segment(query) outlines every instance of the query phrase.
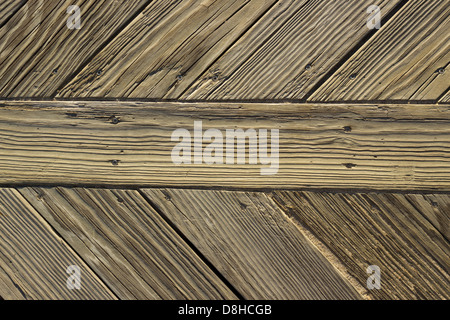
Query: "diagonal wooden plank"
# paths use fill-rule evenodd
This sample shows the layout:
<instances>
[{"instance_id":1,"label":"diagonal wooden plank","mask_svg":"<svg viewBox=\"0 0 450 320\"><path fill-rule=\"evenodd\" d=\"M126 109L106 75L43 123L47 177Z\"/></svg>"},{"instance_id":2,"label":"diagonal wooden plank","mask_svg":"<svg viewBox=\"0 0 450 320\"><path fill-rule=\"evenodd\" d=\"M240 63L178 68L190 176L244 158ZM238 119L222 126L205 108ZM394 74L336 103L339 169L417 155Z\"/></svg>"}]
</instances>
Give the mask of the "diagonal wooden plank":
<instances>
[{"instance_id":1,"label":"diagonal wooden plank","mask_svg":"<svg viewBox=\"0 0 450 320\"><path fill-rule=\"evenodd\" d=\"M450 88L449 88L446 93L442 95L442 97L439 102L442 103L450 103Z\"/></svg>"},{"instance_id":2,"label":"diagonal wooden plank","mask_svg":"<svg viewBox=\"0 0 450 320\"><path fill-rule=\"evenodd\" d=\"M362 41L372 31L365 25L368 18L367 8L372 5L378 5L386 16L401 1L371 0L342 1L336 0L329 1L315 0L313 1L281 1L262 18L230 49L195 82L181 98L186 99L230 100L243 99L303 99L335 66L345 55Z\"/></svg>"},{"instance_id":3,"label":"diagonal wooden plank","mask_svg":"<svg viewBox=\"0 0 450 320\"><path fill-rule=\"evenodd\" d=\"M164 189L147 189L143 191L149 198L211 262L246 299L359 299L359 295L351 286L287 218L267 196L261 193Z\"/></svg>"},{"instance_id":4,"label":"diagonal wooden plank","mask_svg":"<svg viewBox=\"0 0 450 320\"><path fill-rule=\"evenodd\" d=\"M2 279L0 283L5 284L0 286L0 295L6 299L35 299L39 300L80 299L115 299L116 297L68 245L53 230L28 202L15 189L0 189L0 275ZM80 267L81 289L70 290L67 285L70 274L66 273L69 266L76 266Z\"/></svg>"},{"instance_id":5,"label":"diagonal wooden plank","mask_svg":"<svg viewBox=\"0 0 450 320\"><path fill-rule=\"evenodd\" d=\"M58 0L32 0L21 8L0 31L0 97L49 97L56 94L57 89L61 86L100 49L119 31L144 7L148 0L127 1L87 0L62 1ZM81 29L69 29L66 25L69 18L73 13L68 14L67 10L70 5L78 5L81 11Z\"/></svg>"},{"instance_id":6,"label":"diagonal wooden plank","mask_svg":"<svg viewBox=\"0 0 450 320\"><path fill-rule=\"evenodd\" d=\"M4 150L0 155L0 184L108 185L181 186L217 186L261 188L331 188L435 190L450 191L450 105L371 105L335 104L205 103L93 102L41 102L7 101L0 103L0 148ZM264 144L260 130L268 129L267 152L275 151L268 165L263 162L265 158L252 153L252 158L256 163L249 163L250 151L246 143L244 165L236 162L236 141L228 152L233 156L233 161L209 164L203 159L199 165L190 157L191 163L175 164L171 155L180 140L171 138L175 130L186 129L193 146L194 121L202 121L202 135L208 129L216 129L226 138L226 130L255 129L261 136L257 139ZM270 136L273 129L279 129L279 157L276 156L276 140L273 144ZM273 166L273 175L262 175L262 170ZM219 145L218 150L226 153L226 144ZM205 139L202 145L202 153L209 144ZM201 155L199 151L190 155Z\"/></svg>"},{"instance_id":7,"label":"diagonal wooden plank","mask_svg":"<svg viewBox=\"0 0 450 320\"><path fill-rule=\"evenodd\" d=\"M17 10L27 1L25 0L9 0L7 1L2 1L0 4L0 26L1 26L12 16L13 16L16 11Z\"/></svg>"},{"instance_id":8,"label":"diagonal wooden plank","mask_svg":"<svg viewBox=\"0 0 450 320\"><path fill-rule=\"evenodd\" d=\"M293 217L303 226L308 229L334 253L347 268L348 272L358 280L365 288L369 275L366 270L369 265L377 265L381 271L381 289L370 290L370 294L376 299L450 299L450 278L449 274L450 258L450 247L447 240L416 210L402 194L358 194L298 192L275 191L272 195L273 199L288 214Z\"/></svg>"},{"instance_id":9,"label":"diagonal wooden plank","mask_svg":"<svg viewBox=\"0 0 450 320\"><path fill-rule=\"evenodd\" d=\"M212 0L157 0L150 3L144 11L134 20L132 24L104 49L61 91L58 97L111 97L156 98L177 98L198 76L257 20L276 0L216 1Z\"/></svg>"},{"instance_id":10,"label":"diagonal wooden plank","mask_svg":"<svg viewBox=\"0 0 450 320\"><path fill-rule=\"evenodd\" d=\"M368 42L358 51L310 97L309 101L390 100L436 100L447 90L450 82L450 72L439 71L449 66L450 54L450 2L446 0L422 0L418 1L410 1Z\"/></svg>"},{"instance_id":11,"label":"diagonal wooden plank","mask_svg":"<svg viewBox=\"0 0 450 320\"><path fill-rule=\"evenodd\" d=\"M135 190L77 189L58 188L54 189L32 188L25 188L19 190L61 235L83 258L86 262L121 299L235 299L236 297L230 290Z\"/></svg>"},{"instance_id":12,"label":"diagonal wooden plank","mask_svg":"<svg viewBox=\"0 0 450 320\"><path fill-rule=\"evenodd\" d=\"M427 218L432 225L448 240L450 241L450 194L408 194L404 196L415 208L418 211Z\"/></svg>"},{"instance_id":13,"label":"diagonal wooden plank","mask_svg":"<svg viewBox=\"0 0 450 320\"><path fill-rule=\"evenodd\" d=\"M11 278L5 270L4 271L0 265L0 286L2 289L0 292L0 294L3 294L5 298L4 299L1 295L0 297L0 301L5 299L10 300L25 300L30 297L20 288L18 284L15 283L13 278Z\"/></svg>"}]
</instances>

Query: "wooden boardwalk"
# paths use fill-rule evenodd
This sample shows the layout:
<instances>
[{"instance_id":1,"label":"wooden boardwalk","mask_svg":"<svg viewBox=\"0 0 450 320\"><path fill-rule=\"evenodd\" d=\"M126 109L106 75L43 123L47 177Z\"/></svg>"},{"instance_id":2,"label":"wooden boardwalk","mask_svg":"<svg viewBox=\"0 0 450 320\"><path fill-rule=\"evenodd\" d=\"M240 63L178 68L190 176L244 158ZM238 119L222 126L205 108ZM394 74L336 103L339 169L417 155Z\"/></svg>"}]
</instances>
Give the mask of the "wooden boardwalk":
<instances>
[{"instance_id":1,"label":"wooden boardwalk","mask_svg":"<svg viewBox=\"0 0 450 320\"><path fill-rule=\"evenodd\" d=\"M450 283L450 0L232 0L117 0L1 0L0 5L0 299L126 299L221 299L450 299ZM381 287L375 289L372 272L374 265L380 270Z\"/></svg>"}]
</instances>

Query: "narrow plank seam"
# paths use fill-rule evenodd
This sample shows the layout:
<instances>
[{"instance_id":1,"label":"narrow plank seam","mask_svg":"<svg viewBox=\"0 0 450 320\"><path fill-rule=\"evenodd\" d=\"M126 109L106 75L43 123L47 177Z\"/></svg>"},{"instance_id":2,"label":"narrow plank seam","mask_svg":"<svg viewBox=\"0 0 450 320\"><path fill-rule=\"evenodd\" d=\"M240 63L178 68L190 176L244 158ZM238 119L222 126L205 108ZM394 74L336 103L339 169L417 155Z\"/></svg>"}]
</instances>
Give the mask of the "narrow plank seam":
<instances>
[{"instance_id":1,"label":"narrow plank seam","mask_svg":"<svg viewBox=\"0 0 450 320\"><path fill-rule=\"evenodd\" d=\"M366 34L361 40L340 59L339 62L334 65L314 86L305 96L303 100L308 101L311 96L322 87L323 84L332 76L359 50L367 43L373 38L376 37L377 33L381 30L373 29ZM381 19L381 25L383 26L398 12L408 3L408 0L402 0L385 16ZM437 102L433 100L433 104Z\"/></svg>"},{"instance_id":2,"label":"narrow plank seam","mask_svg":"<svg viewBox=\"0 0 450 320\"><path fill-rule=\"evenodd\" d=\"M63 241L66 246L70 248L79 259L84 262L86 266L111 293L114 298L118 300L122 300L117 296L116 292L105 283L101 276L94 271L87 262L65 239L53 226L39 211L20 191L20 190L16 188L15 190L19 193L24 200L33 208L46 223L57 236Z\"/></svg>"},{"instance_id":3,"label":"narrow plank seam","mask_svg":"<svg viewBox=\"0 0 450 320\"><path fill-rule=\"evenodd\" d=\"M202 253L199 249L194 246L194 245L181 231L164 213L142 190L138 188L137 190L144 199L161 217L175 232L193 251L220 280L237 296L239 300L246 300L242 295L218 270Z\"/></svg>"},{"instance_id":4,"label":"narrow plank seam","mask_svg":"<svg viewBox=\"0 0 450 320\"><path fill-rule=\"evenodd\" d=\"M55 98L59 91L60 91L72 81L97 55L111 43L114 39L136 19L153 0L149 0L144 4L134 13L130 18L123 22L122 26L115 31L109 38L90 55L72 74L67 77L55 91L49 97Z\"/></svg>"},{"instance_id":5,"label":"narrow plank seam","mask_svg":"<svg viewBox=\"0 0 450 320\"><path fill-rule=\"evenodd\" d=\"M446 195L450 195L450 191L446 191L423 189L415 189L411 190L405 189L401 190L393 189L374 189L336 188L316 187L318 188L305 187L291 188L287 187L271 188L234 187L222 186L204 186L156 185L151 185L141 184L134 186L130 185L112 184L83 184L51 183L25 183L23 184L0 184L0 188L11 189L28 188L55 188L59 187L64 188L84 188L107 189L118 190L123 189L139 191L141 189L159 189L204 190L225 191L252 192L269 193L275 191L300 191L323 192L335 194L345 193L348 194L373 193L378 194L384 194L389 193L407 195L405 194L424 195L435 195L439 194Z\"/></svg>"},{"instance_id":6,"label":"narrow plank seam","mask_svg":"<svg viewBox=\"0 0 450 320\"><path fill-rule=\"evenodd\" d=\"M440 231L442 230L439 230L427 216L427 215L422 212L408 197L405 197L406 201L423 217L426 221L430 223L430 224L436 232L440 234L442 237L448 241L447 236Z\"/></svg>"},{"instance_id":7,"label":"narrow plank seam","mask_svg":"<svg viewBox=\"0 0 450 320\"><path fill-rule=\"evenodd\" d=\"M450 102L441 102L434 100L348 100L326 101L309 101L294 99L227 99L207 100L203 99L193 100L164 99L146 98L121 98L99 97L68 98L56 97L49 97L45 98L39 97L0 97L0 103L13 101L18 102L40 102L44 103L49 102L132 102L155 103L177 103L189 105L197 103L224 103L261 104L265 103L270 104L291 104L320 105L331 104L360 105L364 104L395 105L399 105L420 104L424 105L437 104L445 106L450 104ZM444 93L440 100L446 94Z\"/></svg>"},{"instance_id":8,"label":"narrow plank seam","mask_svg":"<svg viewBox=\"0 0 450 320\"><path fill-rule=\"evenodd\" d=\"M253 24L249 25L246 29L242 30L241 35L231 42L229 46L223 50L223 52L207 66L205 67L204 71L200 73L198 77L195 78L185 90L178 95L178 99L184 95L187 92L192 89L192 85L196 83L204 74L206 72L230 50L245 34L265 16L274 7L279 3L279 0L277 0L258 16L255 20ZM187 101L191 101L193 100L189 100Z\"/></svg>"}]
</instances>

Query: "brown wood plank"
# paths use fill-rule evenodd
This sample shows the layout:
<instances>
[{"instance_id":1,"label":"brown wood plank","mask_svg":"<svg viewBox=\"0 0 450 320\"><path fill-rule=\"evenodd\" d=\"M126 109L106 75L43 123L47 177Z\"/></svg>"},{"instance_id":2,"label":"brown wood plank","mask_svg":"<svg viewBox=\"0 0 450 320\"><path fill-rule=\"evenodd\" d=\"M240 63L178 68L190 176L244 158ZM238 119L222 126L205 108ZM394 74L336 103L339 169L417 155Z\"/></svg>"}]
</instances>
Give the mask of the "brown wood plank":
<instances>
[{"instance_id":1,"label":"brown wood plank","mask_svg":"<svg viewBox=\"0 0 450 320\"><path fill-rule=\"evenodd\" d=\"M222 1L205 0L201 1L193 0L157 0L151 2L143 12L113 41L103 50L61 91L58 97L110 97L155 98L176 98L217 58L276 1L272 0ZM99 69L102 75L96 74Z\"/></svg>"},{"instance_id":2,"label":"brown wood plank","mask_svg":"<svg viewBox=\"0 0 450 320\"><path fill-rule=\"evenodd\" d=\"M405 189L450 191L450 105L417 105L275 104L204 103L96 102L44 102L0 101L0 146L5 152L0 153L0 184L53 184L175 186L218 186L261 188L345 188L398 190ZM279 169L272 175L262 175L261 169L270 167L257 158L257 164L249 164L247 151L245 164L228 163L218 164L174 164L171 153L180 140L172 140L173 130L184 129L192 133L195 120L203 121L203 131L216 128L226 137L226 129L279 129ZM268 138L269 154L273 145Z\"/></svg>"},{"instance_id":3,"label":"brown wood plank","mask_svg":"<svg viewBox=\"0 0 450 320\"><path fill-rule=\"evenodd\" d=\"M273 199L287 213L308 229L334 253L347 269L350 274L358 280L361 285L367 288L366 283L369 276L366 270L369 265L377 265L381 271L381 289L369 290L369 294L376 299L450 299L450 278L449 274L450 258L450 247L448 242L402 194L358 194L298 192L275 191L272 195Z\"/></svg>"},{"instance_id":4,"label":"brown wood plank","mask_svg":"<svg viewBox=\"0 0 450 320\"><path fill-rule=\"evenodd\" d=\"M230 290L140 195L137 191L127 190L46 188L25 188L19 190L39 211L62 236L83 258L89 265L116 294L121 299L236 299L235 295Z\"/></svg>"},{"instance_id":5,"label":"brown wood plank","mask_svg":"<svg viewBox=\"0 0 450 320\"><path fill-rule=\"evenodd\" d=\"M310 97L309 101L389 100L437 100L448 88L450 81L450 72L441 73L437 71L448 66L450 58L450 2L446 0L420 0L410 1L382 27L378 33L358 51Z\"/></svg>"},{"instance_id":6,"label":"brown wood plank","mask_svg":"<svg viewBox=\"0 0 450 320\"><path fill-rule=\"evenodd\" d=\"M450 240L450 195L446 194L409 194L404 196L415 208L418 211L427 218L430 223L448 240Z\"/></svg>"},{"instance_id":7,"label":"brown wood plank","mask_svg":"<svg viewBox=\"0 0 450 320\"><path fill-rule=\"evenodd\" d=\"M315 0L313 1L279 1L279 5L275 6L262 18L230 49L195 82L181 98L186 99L230 100L243 99L303 99L332 69L345 55L371 32L365 25L369 16L366 11L370 5L378 5L385 16L401 1L371 0L344 1L336 0L327 1Z\"/></svg>"},{"instance_id":8,"label":"brown wood plank","mask_svg":"<svg viewBox=\"0 0 450 320\"><path fill-rule=\"evenodd\" d=\"M121 0L112 2L108 0L75 0L71 2L55 0L33 0L19 10L0 31L0 91L0 97L49 97L54 95L58 89L104 45L108 39L124 26L148 1L144 0L131 1ZM67 13L68 5L79 5L81 12L81 29L69 29L66 25L68 18L72 15Z\"/></svg>"},{"instance_id":9,"label":"brown wood plank","mask_svg":"<svg viewBox=\"0 0 450 320\"><path fill-rule=\"evenodd\" d=\"M0 274L1 278L0 295L5 299L34 299L41 300L80 299L116 299L116 297L80 258L48 224L39 214L20 194L16 189L0 189ZM66 271L68 267L74 265L79 266L81 273L81 289L68 290L67 281L70 276Z\"/></svg>"},{"instance_id":10,"label":"brown wood plank","mask_svg":"<svg viewBox=\"0 0 450 320\"><path fill-rule=\"evenodd\" d=\"M360 297L350 284L344 279L330 263L303 235L267 196L261 193L164 189L148 189L144 191L155 204L209 260L246 299L356 299Z\"/></svg>"},{"instance_id":11,"label":"brown wood plank","mask_svg":"<svg viewBox=\"0 0 450 320\"><path fill-rule=\"evenodd\" d=\"M0 26L4 24L16 11L18 8L26 2L26 0L8 0L6 1L2 1L0 4Z\"/></svg>"}]
</instances>

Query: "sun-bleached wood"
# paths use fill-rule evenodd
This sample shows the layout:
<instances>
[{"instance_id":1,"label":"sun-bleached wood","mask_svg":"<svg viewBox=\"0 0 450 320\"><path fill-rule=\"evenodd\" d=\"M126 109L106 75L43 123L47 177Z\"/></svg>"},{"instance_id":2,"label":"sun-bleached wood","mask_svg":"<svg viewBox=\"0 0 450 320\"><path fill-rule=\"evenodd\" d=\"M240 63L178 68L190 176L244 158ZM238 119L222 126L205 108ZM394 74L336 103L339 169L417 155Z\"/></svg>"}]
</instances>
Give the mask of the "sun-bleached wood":
<instances>
[{"instance_id":1,"label":"sun-bleached wood","mask_svg":"<svg viewBox=\"0 0 450 320\"><path fill-rule=\"evenodd\" d=\"M403 194L388 194L382 193L354 194L276 191L270 194L274 201L289 215L310 231L331 250L346 268L348 273L358 280L363 287L367 288L367 280L370 275L366 270L369 265L377 265L381 271L381 290L368 290L368 294L377 299L450 299L449 255L450 249L448 241L425 219L424 214L411 204Z\"/></svg>"},{"instance_id":2,"label":"sun-bleached wood","mask_svg":"<svg viewBox=\"0 0 450 320\"><path fill-rule=\"evenodd\" d=\"M115 1L105 0L70 1L50 0L33 0L24 5L8 22L0 31L0 97L50 97L55 95L57 90L69 79L73 77L76 71L92 58L99 49L138 12L145 6L148 0L136 0L132 1L122 0ZM67 10L70 5L79 5L81 12L81 29L70 29L65 25L73 12L68 15Z\"/></svg>"},{"instance_id":3,"label":"sun-bleached wood","mask_svg":"<svg viewBox=\"0 0 450 320\"><path fill-rule=\"evenodd\" d=\"M52 226L78 253L86 262L117 295L121 299L235 299L236 297L230 290L141 196L136 190L81 189L53 188L24 188L19 190L26 198Z\"/></svg>"},{"instance_id":4,"label":"sun-bleached wood","mask_svg":"<svg viewBox=\"0 0 450 320\"><path fill-rule=\"evenodd\" d=\"M142 190L149 198L181 231L246 299L356 299L361 298L355 290L305 237L300 231L266 195L262 193L198 190L166 189L146 189Z\"/></svg>"},{"instance_id":5,"label":"sun-bleached wood","mask_svg":"<svg viewBox=\"0 0 450 320\"><path fill-rule=\"evenodd\" d=\"M202 0L155 0L150 3L135 20L96 56L87 65L58 95L58 97L113 97L146 98L176 98L184 92L192 82L230 46L273 4L275 0L224 1ZM101 74L96 74L99 69Z\"/></svg>"},{"instance_id":6,"label":"sun-bleached wood","mask_svg":"<svg viewBox=\"0 0 450 320\"><path fill-rule=\"evenodd\" d=\"M366 11L369 6L378 5L385 16L401 1L373 0L342 1L338 0L325 1L321 0L302 1L281 1L269 11L198 79L180 98L184 99L231 100L254 99L303 99L338 63L350 51L372 31L366 27L366 21L370 16Z\"/></svg>"},{"instance_id":7,"label":"sun-bleached wood","mask_svg":"<svg viewBox=\"0 0 450 320\"><path fill-rule=\"evenodd\" d=\"M16 189L0 189L0 277L0 295L5 299L35 300L86 299L116 299L116 297L93 272L70 246L62 239ZM81 274L81 289L70 290L67 286L67 281L71 275L66 272L68 266L79 266Z\"/></svg>"},{"instance_id":8,"label":"sun-bleached wood","mask_svg":"<svg viewBox=\"0 0 450 320\"><path fill-rule=\"evenodd\" d=\"M5 151L0 154L0 184L109 185L182 186L217 186L263 188L306 188L410 189L450 191L450 106L443 105L309 104L231 103L107 102L50 102L0 101L0 147ZM261 176L263 165L235 164L189 164L177 165L172 162L171 153L178 141L171 141L173 131L182 127L192 132L195 120L203 120L203 130L214 128L221 130L232 129L280 129L279 170L275 175Z\"/></svg>"},{"instance_id":9,"label":"sun-bleached wood","mask_svg":"<svg viewBox=\"0 0 450 320\"><path fill-rule=\"evenodd\" d=\"M450 2L446 0L420 0L418 1L408 1L404 7L398 12L362 47L341 67L310 97L309 101L389 100L437 100L448 88L450 81L450 73L448 69L444 74L437 71L447 67L450 59Z\"/></svg>"}]
</instances>

